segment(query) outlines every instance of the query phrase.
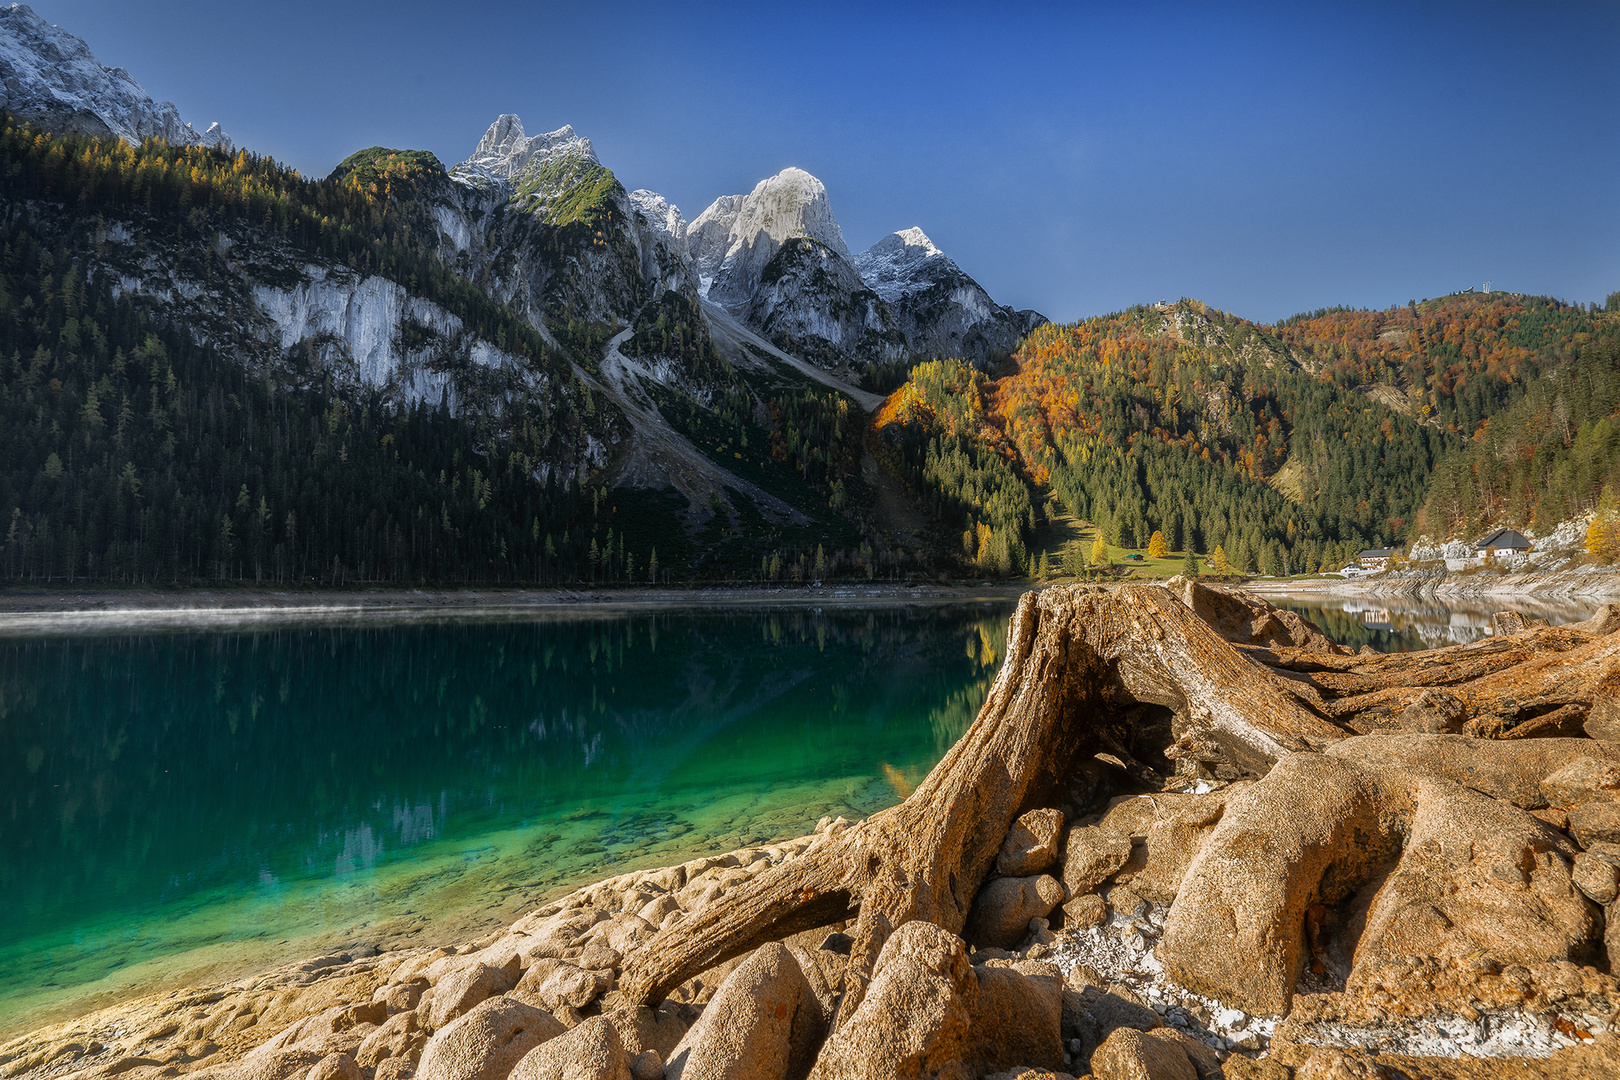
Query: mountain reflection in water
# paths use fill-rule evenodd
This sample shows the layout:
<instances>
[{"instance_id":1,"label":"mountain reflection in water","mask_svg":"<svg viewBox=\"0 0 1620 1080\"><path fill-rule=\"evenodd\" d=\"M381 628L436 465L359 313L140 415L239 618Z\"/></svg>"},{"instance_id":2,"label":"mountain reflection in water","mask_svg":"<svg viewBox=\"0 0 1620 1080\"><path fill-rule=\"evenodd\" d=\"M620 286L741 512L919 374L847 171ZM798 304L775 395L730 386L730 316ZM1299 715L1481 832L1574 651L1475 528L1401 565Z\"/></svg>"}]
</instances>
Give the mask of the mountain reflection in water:
<instances>
[{"instance_id":1,"label":"mountain reflection in water","mask_svg":"<svg viewBox=\"0 0 1620 1080\"><path fill-rule=\"evenodd\" d=\"M1452 603L1394 597L1358 598L1266 592L1264 598L1275 606L1296 612L1316 623L1332 640L1356 650L1366 644L1381 652L1414 651L1472 642L1490 635L1490 614L1501 611L1514 611L1558 625L1590 619L1599 606L1597 602L1519 598L1498 601L1476 600Z\"/></svg>"},{"instance_id":2,"label":"mountain reflection in water","mask_svg":"<svg viewBox=\"0 0 1620 1080\"><path fill-rule=\"evenodd\" d=\"M114 997L340 948L461 939L575 882L807 832L822 814L864 816L895 802L940 758L976 715L1000 658L1011 602L974 606L588 615L570 619L0 640L0 889L8 917L0 942L0 1030L101 993Z\"/></svg>"}]
</instances>

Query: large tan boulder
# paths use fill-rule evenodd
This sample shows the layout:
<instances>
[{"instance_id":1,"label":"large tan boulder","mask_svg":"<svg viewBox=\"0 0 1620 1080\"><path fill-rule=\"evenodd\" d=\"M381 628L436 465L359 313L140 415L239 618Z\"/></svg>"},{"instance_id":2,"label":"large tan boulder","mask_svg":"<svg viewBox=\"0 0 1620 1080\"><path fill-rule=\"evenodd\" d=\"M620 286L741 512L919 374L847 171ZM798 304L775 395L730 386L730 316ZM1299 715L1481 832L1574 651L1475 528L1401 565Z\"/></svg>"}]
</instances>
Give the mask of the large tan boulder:
<instances>
[{"instance_id":1,"label":"large tan boulder","mask_svg":"<svg viewBox=\"0 0 1620 1080\"><path fill-rule=\"evenodd\" d=\"M830 1024L835 1013L849 962L848 955L825 945L838 940L822 933L822 941L812 948L792 941L785 942L797 961L816 1005L825 1021Z\"/></svg>"},{"instance_id":2,"label":"large tan boulder","mask_svg":"<svg viewBox=\"0 0 1620 1080\"><path fill-rule=\"evenodd\" d=\"M1090 980L1071 979L1063 991L1062 1004L1062 1035L1065 1040L1078 1043L1077 1066L1082 1067L1114 1031L1125 1028L1146 1032L1162 1027L1162 1022L1157 1013L1130 989L1122 985L1100 985Z\"/></svg>"},{"instance_id":3,"label":"large tan boulder","mask_svg":"<svg viewBox=\"0 0 1620 1080\"><path fill-rule=\"evenodd\" d=\"M1129 886L1140 897L1161 904L1169 904L1178 891L1185 871L1223 814L1228 800L1250 786L1245 782L1208 794L1159 793L1115 798L1096 824L1070 830L1063 874L1070 898L1087 894L1108 881Z\"/></svg>"},{"instance_id":4,"label":"large tan boulder","mask_svg":"<svg viewBox=\"0 0 1620 1080\"><path fill-rule=\"evenodd\" d=\"M510 1080L632 1080L629 1064L617 1028L603 1015L587 1020L565 1034L543 1043L525 1054L509 1074Z\"/></svg>"},{"instance_id":5,"label":"large tan boulder","mask_svg":"<svg viewBox=\"0 0 1620 1080\"><path fill-rule=\"evenodd\" d=\"M306 1073L306 1080L365 1080L365 1075L361 1067L352 1055L345 1053L336 1053L323 1058Z\"/></svg>"},{"instance_id":6,"label":"large tan boulder","mask_svg":"<svg viewBox=\"0 0 1620 1080\"><path fill-rule=\"evenodd\" d=\"M963 1052L966 1059L991 1069L1018 1065L1057 1070L1064 1066L1061 1030L1063 1009L1061 976L1055 966L1026 962L1010 966L977 966L973 969L979 992L972 1008L971 1043Z\"/></svg>"},{"instance_id":7,"label":"large tan boulder","mask_svg":"<svg viewBox=\"0 0 1620 1080\"><path fill-rule=\"evenodd\" d=\"M397 1012L363 1039L355 1053L358 1063L364 1068L373 1068L385 1059L393 1057L407 1057L414 1066L429 1036L420 1025L418 1017L413 1011Z\"/></svg>"},{"instance_id":8,"label":"large tan boulder","mask_svg":"<svg viewBox=\"0 0 1620 1080\"><path fill-rule=\"evenodd\" d=\"M523 1057L544 1042L562 1035L566 1030L562 1023L545 1011L517 1000L503 996L487 999L434 1035L423 1049L417 1071L418 1080L504 1080Z\"/></svg>"},{"instance_id":9,"label":"large tan boulder","mask_svg":"<svg viewBox=\"0 0 1620 1080\"><path fill-rule=\"evenodd\" d=\"M1541 781L1540 789L1550 806L1565 808L1595 801L1610 802L1620 801L1620 762L1600 760L1586 755L1572 761Z\"/></svg>"},{"instance_id":10,"label":"large tan boulder","mask_svg":"<svg viewBox=\"0 0 1620 1080\"><path fill-rule=\"evenodd\" d=\"M375 992L373 1000L382 1004L390 1014L414 1009L418 1004L424 991L429 985L425 978L419 976L404 982L391 982L381 987Z\"/></svg>"},{"instance_id":11,"label":"large tan boulder","mask_svg":"<svg viewBox=\"0 0 1620 1080\"><path fill-rule=\"evenodd\" d=\"M1594 800L1570 808L1568 812L1569 832L1583 848L1590 848L1599 843L1620 843L1620 803Z\"/></svg>"},{"instance_id":12,"label":"large tan boulder","mask_svg":"<svg viewBox=\"0 0 1620 1080\"><path fill-rule=\"evenodd\" d=\"M978 987L963 941L934 924L915 920L898 927L885 944L874 967L874 977L861 1004L825 1044L810 1074L812 1080L891 1080L896 1077L953 1075L946 1070L958 1066L957 1076L973 1075L960 1067L965 1047L969 1044Z\"/></svg>"},{"instance_id":13,"label":"large tan boulder","mask_svg":"<svg viewBox=\"0 0 1620 1080\"><path fill-rule=\"evenodd\" d=\"M813 1080L891 1080L895 1077L974 1077L1022 1066L1053 1070L1062 1069L1062 982L1055 967L1031 962L970 965L962 940L933 924L916 920L902 925L887 941L874 968L874 978L860 1007L824 1045L810 1075Z\"/></svg>"},{"instance_id":14,"label":"large tan boulder","mask_svg":"<svg viewBox=\"0 0 1620 1080\"><path fill-rule=\"evenodd\" d=\"M1375 783L1357 765L1321 754L1303 752L1284 756L1263 780L1228 801L1224 815L1190 866L1167 919L1161 948L1169 976L1182 985L1254 1014L1280 1016L1287 1011L1302 957L1305 910L1322 896L1324 877L1335 901L1348 894L1395 846L1379 819L1380 793Z\"/></svg>"},{"instance_id":15,"label":"large tan boulder","mask_svg":"<svg viewBox=\"0 0 1620 1080\"><path fill-rule=\"evenodd\" d=\"M1072 828L1069 833L1062 873L1064 886L1071 897L1081 896L1092 892L1125 866L1132 856L1132 844L1130 836L1106 831L1094 826Z\"/></svg>"},{"instance_id":16,"label":"large tan boulder","mask_svg":"<svg viewBox=\"0 0 1620 1080\"><path fill-rule=\"evenodd\" d=\"M512 989L522 971L517 958L514 954L507 964L499 968L480 961L450 972L436 982L430 1017L430 1028L438 1030L491 996Z\"/></svg>"},{"instance_id":17,"label":"large tan boulder","mask_svg":"<svg viewBox=\"0 0 1620 1080\"><path fill-rule=\"evenodd\" d=\"M1133 845L1131 857L1113 876L1114 883L1126 885L1140 897L1161 904L1169 904L1177 894L1186 871L1224 813L1227 801L1250 786L1246 781L1217 792L1200 795L1167 793L1136 797L1118 802L1097 826L1104 831L1129 832Z\"/></svg>"},{"instance_id":18,"label":"large tan boulder","mask_svg":"<svg viewBox=\"0 0 1620 1080\"><path fill-rule=\"evenodd\" d=\"M305 1078L309 1071L324 1060L346 1055L352 1058L365 1038L377 1029L376 1023L386 1017L386 1006L380 1002L364 1002L355 1004L331 1004L310 1015L305 1015L243 1056L231 1072L233 1080L285 1080L292 1077ZM299 1005L321 1005L330 999L327 994L298 995Z\"/></svg>"},{"instance_id":19,"label":"large tan boulder","mask_svg":"<svg viewBox=\"0 0 1620 1080\"><path fill-rule=\"evenodd\" d=\"M1588 849L1576 854L1572 869L1572 880L1581 891L1596 903L1604 905L1612 904L1620 895L1620 845L1604 842L1594 842ZM1620 917L1611 911L1609 917L1611 923Z\"/></svg>"},{"instance_id":20,"label":"large tan boulder","mask_svg":"<svg viewBox=\"0 0 1620 1080\"><path fill-rule=\"evenodd\" d=\"M991 879L980 891L968 915L965 936L976 944L1006 949L1015 947L1028 933L1030 919L1044 918L1065 899L1066 893L1062 884L1048 874L1032 877L1008 877Z\"/></svg>"},{"instance_id":21,"label":"large tan boulder","mask_svg":"<svg viewBox=\"0 0 1620 1080\"><path fill-rule=\"evenodd\" d=\"M1613 692L1615 688L1611 687L1594 693L1592 704L1583 723L1583 731L1592 739L1620 742L1620 693Z\"/></svg>"},{"instance_id":22,"label":"large tan boulder","mask_svg":"<svg viewBox=\"0 0 1620 1080\"><path fill-rule=\"evenodd\" d=\"M996 860L995 873L1006 877L1022 877L1042 873L1052 866L1058 857L1064 822L1063 814L1056 809L1044 808L1029 811L1017 819L1004 842Z\"/></svg>"},{"instance_id":23,"label":"large tan boulder","mask_svg":"<svg viewBox=\"0 0 1620 1080\"><path fill-rule=\"evenodd\" d=\"M230 1080L303 1080L311 1069L330 1056L348 1052L338 1044L319 1045L314 1039L297 1045L247 1054L229 1073Z\"/></svg>"},{"instance_id":24,"label":"large tan boulder","mask_svg":"<svg viewBox=\"0 0 1620 1080\"><path fill-rule=\"evenodd\" d=\"M1174 1034L1161 1029L1145 1032L1123 1026L1111 1033L1091 1057L1091 1071L1095 1080L1199 1080L1199 1072Z\"/></svg>"},{"instance_id":25,"label":"large tan boulder","mask_svg":"<svg viewBox=\"0 0 1620 1080\"><path fill-rule=\"evenodd\" d=\"M565 1008L582 1009L613 986L614 972L610 969L584 969L565 961L543 958L535 961L512 990L511 996L552 1012Z\"/></svg>"},{"instance_id":26,"label":"large tan boulder","mask_svg":"<svg viewBox=\"0 0 1620 1080\"><path fill-rule=\"evenodd\" d=\"M664 1072L668 1080L777 1080L806 1072L826 1031L826 1020L792 951L775 941L758 948L726 978L698 1021L670 1053Z\"/></svg>"},{"instance_id":27,"label":"large tan boulder","mask_svg":"<svg viewBox=\"0 0 1620 1080\"><path fill-rule=\"evenodd\" d=\"M622 1006L604 1014L617 1030L628 1058L633 1060L648 1050L655 1051L661 1061L668 1058L687 1030L687 1025L668 1007L655 1010L647 1007Z\"/></svg>"},{"instance_id":28,"label":"large tan boulder","mask_svg":"<svg viewBox=\"0 0 1620 1080\"><path fill-rule=\"evenodd\" d=\"M524 964L531 964L538 959L561 959L579 956L583 946L575 943L593 927L609 917L607 913L594 908L580 908L576 907L555 912L545 917L530 916L514 924L513 930L522 929L522 936L516 946Z\"/></svg>"}]
</instances>

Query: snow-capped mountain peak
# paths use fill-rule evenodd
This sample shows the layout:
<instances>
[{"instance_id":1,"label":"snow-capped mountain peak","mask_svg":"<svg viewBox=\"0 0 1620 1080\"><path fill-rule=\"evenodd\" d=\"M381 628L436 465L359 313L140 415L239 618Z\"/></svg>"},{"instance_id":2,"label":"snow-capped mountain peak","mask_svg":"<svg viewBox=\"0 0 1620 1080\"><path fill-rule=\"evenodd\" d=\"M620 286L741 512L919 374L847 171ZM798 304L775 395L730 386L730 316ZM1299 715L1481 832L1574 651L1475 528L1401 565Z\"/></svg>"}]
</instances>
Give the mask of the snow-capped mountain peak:
<instances>
[{"instance_id":1,"label":"snow-capped mountain peak","mask_svg":"<svg viewBox=\"0 0 1620 1080\"><path fill-rule=\"evenodd\" d=\"M986 291L931 241L921 228L913 227L887 235L855 258L854 264L863 282L885 302L913 355L960 356L988 367L1012 351L1020 338L1046 319L1035 311L1016 311L996 304Z\"/></svg>"},{"instance_id":2,"label":"snow-capped mountain peak","mask_svg":"<svg viewBox=\"0 0 1620 1080\"><path fill-rule=\"evenodd\" d=\"M563 157L578 157L595 166L599 161L589 140L578 135L569 124L557 130L530 137L526 136L521 118L514 114L502 114L488 129L469 158L461 166L484 171L500 179L509 180L529 169Z\"/></svg>"},{"instance_id":3,"label":"snow-capped mountain peak","mask_svg":"<svg viewBox=\"0 0 1620 1080\"><path fill-rule=\"evenodd\" d=\"M151 136L176 144L191 144L229 151L233 145L216 122L200 133L182 119L172 102L156 103L125 69L103 67L81 38L44 20L23 3L0 7L0 107L53 133L118 137L135 144Z\"/></svg>"},{"instance_id":4,"label":"snow-capped mountain peak","mask_svg":"<svg viewBox=\"0 0 1620 1080\"><path fill-rule=\"evenodd\" d=\"M910 291L915 291L922 263L928 260L944 260L936 266L929 266L928 271L957 269L956 264L936 246L919 226L886 235L854 259L855 265L864 282L886 301L891 302Z\"/></svg>"}]
</instances>

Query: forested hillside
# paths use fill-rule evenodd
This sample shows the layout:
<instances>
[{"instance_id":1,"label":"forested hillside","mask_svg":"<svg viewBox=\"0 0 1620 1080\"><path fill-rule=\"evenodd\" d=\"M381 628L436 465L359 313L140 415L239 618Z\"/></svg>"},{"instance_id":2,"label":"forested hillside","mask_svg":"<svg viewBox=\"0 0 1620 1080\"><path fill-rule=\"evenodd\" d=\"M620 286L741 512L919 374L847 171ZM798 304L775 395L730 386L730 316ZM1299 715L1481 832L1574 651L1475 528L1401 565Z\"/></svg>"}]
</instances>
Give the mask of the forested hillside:
<instances>
[{"instance_id":1,"label":"forested hillside","mask_svg":"<svg viewBox=\"0 0 1620 1080\"><path fill-rule=\"evenodd\" d=\"M431 154L371 147L317 182L253 154L46 134L3 118L0 133L0 577L146 582L533 582L744 578L785 581L954 569L999 576L1028 571L1033 530L1058 510L1095 523L1110 544L1141 548L1158 531L1171 551L1222 549L1236 569L1280 574L1331 565L1365 545L1507 523L1545 530L1620 485L1620 295L1602 312L1535 297L1467 294L1376 312L1330 309L1264 327L1186 299L1034 331L998 379L950 357L916 365L871 423L850 398L756 355L722 355L700 304L680 288L647 285L613 174L575 161L517 186L507 227L534 272L521 288L504 261L447 249L433 222L448 198L469 198ZM333 273L394 283L409 303L430 303L436 327L406 316L391 347L407 368L362 379L346 344L306 331L289 347L250 325L264 300L314 288ZM602 364L608 341L625 330L619 356L660 374L637 391L721 479L705 495L615 482L634 421L612 398ZM909 489L943 535L897 544L863 460L868 450ZM629 282L623 295L602 293L602 280Z\"/></svg>"},{"instance_id":2,"label":"forested hillside","mask_svg":"<svg viewBox=\"0 0 1620 1080\"><path fill-rule=\"evenodd\" d=\"M267 159L190 147L49 135L6 120L0 124L0 195L9 211L0 232L0 578L67 581L348 583L643 581L744 574L800 581L823 571L866 575L913 564L904 553L870 544L845 484L863 425L843 398L776 386L757 396L715 352L699 314L675 291L643 309L626 353L683 360L715 408L678 395L690 431L724 428L753 448L753 477L767 490L783 488L800 524L786 528L720 503L697 533L687 500L672 491L612 487L587 451L610 443L621 420L591 386L611 326L559 321L553 346L522 316L446 266L435 249L424 192L445 179L432 155L373 148L351 157L325 181L309 181ZM492 343L512 366L490 368L434 341L434 329L406 321L402 349L427 355L434 375L454 375L455 398L411 399L347 375L318 339L283 351L179 315L152 296L129 291L105 238L122 230L151 250L174 254L224 311L252 311L251 282L229 260L237 248L253 248L260 274L274 274L277 245L395 281L460 319L476 339ZM566 230L590 229L589 213L573 205Z\"/></svg>"},{"instance_id":3,"label":"forested hillside","mask_svg":"<svg viewBox=\"0 0 1620 1080\"><path fill-rule=\"evenodd\" d=\"M956 524L989 531L995 549L1017 552L1035 519L1026 496L1047 494L1070 513L1093 521L1115 546L1142 547L1159 530L1172 550L1223 551L1237 569L1281 574L1330 565L1365 545L1404 541L1417 528L1475 528L1496 520L1518 523L1555 521L1592 502L1616 469L1614 412L1620 400L1613 348L1620 339L1620 317L1546 299L1497 295L1447 298L1385 312L1323 311L1267 328L1187 300L1034 331L1014 355L1015 372L990 381L952 362L918 366L878 417L881 441L915 490Z\"/></svg>"},{"instance_id":4,"label":"forested hillside","mask_svg":"<svg viewBox=\"0 0 1620 1080\"><path fill-rule=\"evenodd\" d=\"M1423 531L1436 536L1475 532L1499 521L1544 533L1559 523L1596 506L1607 492L1611 508L1620 492L1620 334L1609 332L1514 392L1507 407L1482 421L1471 438L1444 458L1437 467L1419 523Z\"/></svg>"},{"instance_id":5,"label":"forested hillside","mask_svg":"<svg viewBox=\"0 0 1620 1080\"><path fill-rule=\"evenodd\" d=\"M1605 487L1620 484L1620 292L1610 296L1602 313L1542 297L1475 293L1416 303L1385 312L1331 311L1296 317L1275 328L1279 337L1296 347L1295 355L1340 386L1361 387L1387 406L1433 421L1459 437L1438 463L1416 524L1418 531L1434 536L1470 534L1497 523L1543 531L1595 505Z\"/></svg>"},{"instance_id":6,"label":"forested hillside","mask_svg":"<svg viewBox=\"0 0 1620 1080\"><path fill-rule=\"evenodd\" d=\"M1293 359L1342 388L1364 388L1393 409L1436 421L1451 431L1471 437L1482 422L1505 406L1539 375L1575 358L1584 346L1600 337L1620 335L1620 323L1587 309L1548 298L1499 293L1467 293L1381 311L1335 309L1299 315L1267 329L1290 346Z\"/></svg>"},{"instance_id":7,"label":"forested hillside","mask_svg":"<svg viewBox=\"0 0 1620 1080\"><path fill-rule=\"evenodd\" d=\"M192 341L128 299L115 299L106 280L88 282L72 249L47 247L20 216L4 231L0 263L0 504L6 508L0 571L7 578L172 582L236 580L290 582L618 579L651 555L626 549L606 495L567 481L536 482L516 446L500 455L478 423L457 420L441 407L393 408L377 396L338 390L327 378L292 386Z\"/></svg>"}]
</instances>

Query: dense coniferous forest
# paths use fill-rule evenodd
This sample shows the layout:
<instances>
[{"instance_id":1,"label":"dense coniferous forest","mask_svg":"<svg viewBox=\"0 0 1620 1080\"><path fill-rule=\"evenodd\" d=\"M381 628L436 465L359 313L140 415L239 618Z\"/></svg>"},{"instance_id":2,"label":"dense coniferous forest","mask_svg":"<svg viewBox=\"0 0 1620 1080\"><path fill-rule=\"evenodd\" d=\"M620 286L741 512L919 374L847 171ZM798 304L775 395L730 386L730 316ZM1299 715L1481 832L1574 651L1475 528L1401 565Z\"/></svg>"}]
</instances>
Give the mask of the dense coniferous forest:
<instances>
[{"instance_id":1,"label":"dense coniferous forest","mask_svg":"<svg viewBox=\"0 0 1620 1080\"><path fill-rule=\"evenodd\" d=\"M1611 335L1583 347L1577 358L1563 362L1511 395L1507 406L1482 422L1475 436L1447 456L1436 469L1420 521L1423 530L1435 535L1473 532L1499 520L1543 532L1597 505L1607 496L1610 510L1620 489L1620 337Z\"/></svg>"},{"instance_id":2,"label":"dense coniferous forest","mask_svg":"<svg viewBox=\"0 0 1620 1080\"><path fill-rule=\"evenodd\" d=\"M643 308L622 351L637 357L676 357L713 407L681 403L758 446L758 482L768 490L797 481L796 504L820 524L787 530L760 526L745 507L717 517L706 534L690 535L686 500L674 493L600 487L573 469L549 466L605 423L573 364L594 371L613 327L565 320L551 327L566 352L549 349L531 324L446 267L435 253L424 189L445 179L433 155L375 148L353 155L323 181L308 181L268 159L182 146L48 135L4 118L0 125L0 194L7 209L0 253L0 579L152 583L252 582L286 584L665 581L693 575L809 580L830 573L870 574L911 565L903 552L876 555L857 524L843 520L865 420L841 394L786 390L756 399L716 350L697 311L675 292ZM109 217L132 222L206 264L200 277L226 285L229 268L212 262L219 237L233 229L393 280L440 305L479 335L549 377L537 383L485 370L457 372L462 382L493 384L483 407L452 412L447 401L406 404L338 380L305 345L269 363L199 339L149 301L113 293L114 274L97 273L98 238ZM586 177L570 191L561 229L597 226L601 177Z\"/></svg>"},{"instance_id":3,"label":"dense coniferous forest","mask_svg":"<svg viewBox=\"0 0 1620 1080\"><path fill-rule=\"evenodd\" d=\"M884 463L918 495L929 510L962 533L962 556L981 570L996 575L1022 572L1026 567L1025 537L1035 523L1029 491L1015 468L1013 451L987 411L987 377L962 360L950 359L923 363L912 370L909 381L887 399L874 422Z\"/></svg>"},{"instance_id":4,"label":"dense coniferous forest","mask_svg":"<svg viewBox=\"0 0 1620 1080\"><path fill-rule=\"evenodd\" d=\"M379 399L319 386L310 390L281 387L148 317L133 301L114 299L106 283L89 282L69 251L48 249L19 217L3 234L0 261L0 501L7 509L0 569L7 577L153 582L227 580L302 582L555 579L617 572L617 563L587 564L593 542L616 553L601 498L571 482L536 483L513 452L503 460L481 451L476 425L455 421L444 408L391 409Z\"/></svg>"}]
</instances>

